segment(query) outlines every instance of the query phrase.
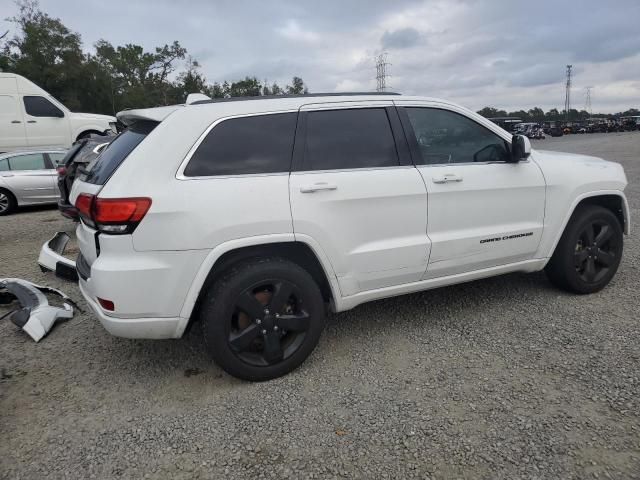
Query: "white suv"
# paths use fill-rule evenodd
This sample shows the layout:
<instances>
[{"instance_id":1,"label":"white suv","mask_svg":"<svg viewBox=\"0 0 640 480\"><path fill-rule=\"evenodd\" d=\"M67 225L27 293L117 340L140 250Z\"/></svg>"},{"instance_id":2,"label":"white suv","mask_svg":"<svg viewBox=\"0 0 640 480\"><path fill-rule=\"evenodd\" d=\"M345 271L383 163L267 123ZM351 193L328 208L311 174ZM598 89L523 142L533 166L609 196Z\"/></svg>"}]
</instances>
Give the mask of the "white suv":
<instances>
[{"instance_id":1,"label":"white suv","mask_svg":"<svg viewBox=\"0 0 640 480\"><path fill-rule=\"evenodd\" d=\"M526 137L513 136L472 111L442 100L394 95L350 94L197 102L191 105L124 111L118 118L130 127L105 149L87 175L74 183L71 199L82 214L77 232L81 253L77 262L81 291L106 329L114 335L133 338L180 338L192 320L200 320L207 345L216 361L230 374L249 380L264 380L287 373L303 362L319 341L327 308L340 312L367 301L513 272L546 270L553 284L575 293L589 293L602 289L616 273L622 254L624 232L629 233L629 210L623 191L627 183L621 165L590 157L532 150Z\"/></svg>"}]
</instances>

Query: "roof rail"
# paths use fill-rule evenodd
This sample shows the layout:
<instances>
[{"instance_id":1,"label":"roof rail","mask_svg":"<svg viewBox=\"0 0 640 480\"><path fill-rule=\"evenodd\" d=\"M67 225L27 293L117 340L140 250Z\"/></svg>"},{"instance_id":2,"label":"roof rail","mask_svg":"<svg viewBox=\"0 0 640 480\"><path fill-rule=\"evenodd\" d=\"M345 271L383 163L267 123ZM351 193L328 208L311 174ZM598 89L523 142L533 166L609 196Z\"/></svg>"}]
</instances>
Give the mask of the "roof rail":
<instances>
[{"instance_id":1,"label":"roof rail","mask_svg":"<svg viewBox=\"0 0 640 480\"><path fill-rule=\"evenodd\" d=\"M352 96L369 96L373 95L377 96L394 95L401 95L400 93L392 92L333 92L329 93L320 93L298 94L276 95L269 95L222 98L216 98L208 100L201 100L190 103L192 105L229 102L238 101L261 100L291 98L335 97Z\"/></svg>"}]
</instances>

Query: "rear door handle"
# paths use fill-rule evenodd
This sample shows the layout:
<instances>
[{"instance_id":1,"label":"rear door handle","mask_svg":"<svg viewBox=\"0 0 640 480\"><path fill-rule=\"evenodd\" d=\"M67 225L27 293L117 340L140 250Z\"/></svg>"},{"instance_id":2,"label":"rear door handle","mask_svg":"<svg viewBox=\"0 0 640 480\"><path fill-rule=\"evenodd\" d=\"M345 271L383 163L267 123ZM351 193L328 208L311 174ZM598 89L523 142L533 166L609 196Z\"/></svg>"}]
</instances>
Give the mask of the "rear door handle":
<instances>
[{"instance_id":1,"label":"rear door handle","mask_svg":"<svg viewBox=\"0 0 640 480\"><path fill-rule=\"evenodd\" d=\"M325 183L316 183L311 185L301 186L300 189L301 193L313 193L319 191L328 190L328 191L337 189L337 185L333 184Z\"/></svg>"},{"instance_id":2,"label":"rear door handle","mask_svg":"<svg viewBox=\"0 0 640 480\"><path fill-rule=\"evenodd\" d=\"M22 122L18 120L14 120L10 122L13 124L17 124L22 123Z\"/></svg>"},{"instance_id":3,"label":"rear door handle","mask_svg":"<svg viewBox=\"0 0 640 480\"><path fill-rule=\"evenodd\" d=\"M444 174L444 175L432 178L433 182L439 184L456 182L460 182L464 179L462 177L455 174Z\"/></svg>"},{"instance_id":4,"label":"rear door handle","mask_svg":"<svg viewBox=\"0 0 640 480\"><path fill-rule=\"evenodd\" d=\"M37 121L33 120L28 120L27 123L37 123Z\"/></svg>"}]
</instances>

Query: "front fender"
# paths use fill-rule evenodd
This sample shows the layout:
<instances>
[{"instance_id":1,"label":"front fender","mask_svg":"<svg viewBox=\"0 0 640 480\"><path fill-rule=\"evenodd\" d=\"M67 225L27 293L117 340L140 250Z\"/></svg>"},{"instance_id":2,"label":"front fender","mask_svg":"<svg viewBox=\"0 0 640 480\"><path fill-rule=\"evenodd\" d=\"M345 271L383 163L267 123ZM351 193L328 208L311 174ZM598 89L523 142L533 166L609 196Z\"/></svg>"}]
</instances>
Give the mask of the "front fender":
<instances>
[{"instance_id":1,"label":"front fender","mask_svg":"<svg viewBox=\"0 0 640 480\"><path fill-rule=\"evenodd\" d=\"M587 198L592 198L602 196L618 196L621 200L622 208L624 219L624 234L629 235L631 231L631 227L630 212L628 202L624 192L617 190L598 190L596 191L584 192L576 196L571 203L569 208L564 215L561 223L559 224L560 228L554 229L555 234L542 241L537 254L537 258L550 258L552 255L570 219L578 205Z\"/></svg>"}]
</instances>

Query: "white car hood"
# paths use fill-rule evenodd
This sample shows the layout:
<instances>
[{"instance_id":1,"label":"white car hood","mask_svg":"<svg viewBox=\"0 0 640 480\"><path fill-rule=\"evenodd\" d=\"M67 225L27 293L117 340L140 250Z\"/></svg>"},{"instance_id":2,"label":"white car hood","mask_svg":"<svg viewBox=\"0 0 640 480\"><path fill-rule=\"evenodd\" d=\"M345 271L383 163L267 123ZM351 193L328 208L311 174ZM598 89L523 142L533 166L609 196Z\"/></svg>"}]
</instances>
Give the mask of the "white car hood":
<instances>
[{"instance_id":1,"label":"white car hood","mask_svg":"<svg viewBox=\"0 0 640 480\"><path fill-rule=\"evenodd\" d=\"M587 155L541 150L533 150L532 157L542 170L548 185L575 184L590 184L594 188L624 190L627 184L627 180L622 166L618 163Z\"/></svg>"},{"instance_id":2,"label":"white car hood","mask_svg":"<svg viewBox=\"0 0 640 480\"><path fill-rule=\"evenodd\" d=\"M116 118L113 116L99 114L87 113L72 112L73 119L94 120L104 122L116 122Z\"/></svg>"}]
</instances>

